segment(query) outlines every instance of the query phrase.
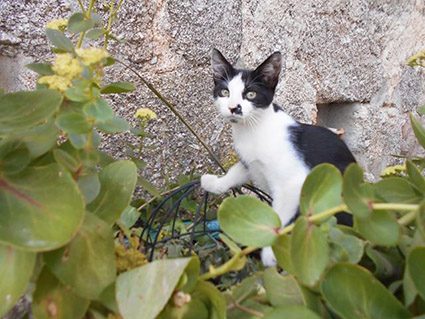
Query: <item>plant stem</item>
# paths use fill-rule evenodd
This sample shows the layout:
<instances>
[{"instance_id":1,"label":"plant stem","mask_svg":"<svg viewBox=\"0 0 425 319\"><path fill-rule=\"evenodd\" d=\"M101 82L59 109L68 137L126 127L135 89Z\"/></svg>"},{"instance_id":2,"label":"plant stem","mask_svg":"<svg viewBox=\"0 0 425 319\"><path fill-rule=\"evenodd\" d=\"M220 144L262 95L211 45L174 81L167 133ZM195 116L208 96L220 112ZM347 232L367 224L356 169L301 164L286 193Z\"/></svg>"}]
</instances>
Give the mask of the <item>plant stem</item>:
<instances>
[{"instance_id":1,"label":"plant stem","mask_svg":"<svg viewBox=\"0 0 425 319\"><path fill-rule=\"evenodd\" d=\"M80 6L81 10L84 15L86 14L85 11L84 6L82 2L82 0L78 0L78 2Z\"/></svg>"},{"instance_id":2,"label":"plant stem","mask_svg":"<svg viewBox=\"0 0 425 319\"><path fill-rule=\"evenodd\" d=\"M92 17L91 16L91 12L96 1L97 0L90 0L89 8L88 9L86 13L84 10L84 8L82 4L81 0L79 0L80 7L81 7L83 12L82 13L88 18ZM85 31L82 31L80 35L77 43L76 48L80 48L82 44L85 35Z\"/></svg>"},{"instance_id":3,"label":"plant stem","mask_svg":"<svg viewBox=\"0 0 425 319\"><path fill-rule=\"evenodd\" d=\"M410 211L398 220L399 225L407 225L415 219L416 215L419 205L415 204L384 203L373 203L372 206L374 210L387 210ZM232 267L235 265L239 258L243 257L259 248L251 246L243 249L240 253L236 254L228 261L224 264L216 268L210 269L210 271L199 277L204 280L205 280L226 274L228 272L232 271ZM308 217L308 222L314 222L324 218L332 216L340 212L344 211L348 211L348 207L344 204L331 208L321 213L313 215ZM293 223L279 230L279 235L290 233L294 229L295 223Z\"/></svg>"},{"instance_id":4,"label":"plant stem","mask_svg":"<svg viewBox=\"0 0 425 319\"><path fill-rule=\"evenodd\" d=\"M105 35L104 48L106 51L107 47L109 36L108 36L111 29L112 24L112 20L115 13L114 10L114 0L111 0L110 3L110 9L109 7L110 12L107 26Z\"/></svg>"},{"instance_id":5,"label":"plant stem","mask_svg":"<svg viewBox=\"0 0 425 319\"><path fill-rule=\"evenodd\" d=\"M260 312L246 307L241 305L238 303L234 303L234 308L236 308L242 311L243 312L247 313L254 316L262 318L264 317L264 314Z\"/></svg>"},{"instance_id":6,"label":"plant stem","mask_svg":"<svg viewBox=\"0 0 425 319\"><path fill-rule=\"evenodd\" d=\"M212 151L203 140L183 117L171 103L165 98L146 80L135 70L132 67L121 61L116 59L116 61L124 66L134 73L160 100L175 114L178 118L189 130L207 151L216 163L223 171L225 174L226 170L222 165L219 160Z\"/></svg>"}]
</instances>

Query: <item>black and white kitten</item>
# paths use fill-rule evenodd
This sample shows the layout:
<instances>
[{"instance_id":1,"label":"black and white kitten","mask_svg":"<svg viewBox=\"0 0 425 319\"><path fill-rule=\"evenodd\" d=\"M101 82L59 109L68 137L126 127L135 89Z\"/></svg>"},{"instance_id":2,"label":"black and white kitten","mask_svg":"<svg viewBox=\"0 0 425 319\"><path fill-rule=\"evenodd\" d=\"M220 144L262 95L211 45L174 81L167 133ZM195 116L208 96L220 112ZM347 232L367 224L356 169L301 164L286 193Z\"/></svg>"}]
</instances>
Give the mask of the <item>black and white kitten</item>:
<instances>
[{"instance_id":1,"label":"black and white kitten","mask_svg":"<svg viewBox=\"0 0 425 319\"><path fill-rule=\"evenodd\" d=\"M215 104L222 116L232 124L234 147L240 161L228 170L226 175L220 177L213 175L203 175L201 179L201 185L204 190L218 194L224 193L231 188L241 185L249 181L253 181L262 189L268 192L273 198L272 208L278 213L283 226L287 224L296 216L299 204L299 200L302 186L310 170L315 166L321 163L329 163L333 164L342 171L351 163L356 161L344 142L335 134L326 128L300 123L287 114L277 105L272 103L281 67L281 52L274 53L258 67L254 70L240 70L233 67L218 50L214 49L212 55L213 76L215 85L214 90ZM276 261L271 248L267 247L262 252L262 260L265 265L275 265ZM339 216L339 223L352 224L351 216L346 213Z\"/></svg>"}]
</instances>

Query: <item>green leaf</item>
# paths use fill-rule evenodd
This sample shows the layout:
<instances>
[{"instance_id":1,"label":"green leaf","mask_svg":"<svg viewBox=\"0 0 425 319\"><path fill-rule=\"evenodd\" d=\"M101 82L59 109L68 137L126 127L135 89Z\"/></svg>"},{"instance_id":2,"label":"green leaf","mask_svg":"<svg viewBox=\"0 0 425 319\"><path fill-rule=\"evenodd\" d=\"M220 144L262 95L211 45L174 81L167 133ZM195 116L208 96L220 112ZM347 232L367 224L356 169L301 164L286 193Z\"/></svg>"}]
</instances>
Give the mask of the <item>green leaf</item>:
<instances>
[{"instance_id":1,"label":"green leaf","mask_svg":"<svg viewBox=\"0 0 425 319\"><path fill-rule=\"evenodd\" d=\"M286 306L274 309L274 310L268 313L264 316L264 319L284 319L282 318L289 319L320 319L320 316L311 310L304 306L298 305L289 305L291 306Z\"/></svg>"},{"instance_id":2,"label":"green leaf","mask_svg":"<svg viewBox=\"0 0 425 319\"><path fill-rule=\"evenodd\" d=\"M319 213L342 204L341 192L342 190L342 179L340 171L334 166L330 164L322 164L313 168L313 169L307 177L302 188L300 202L300 206L301 214L306 215L311 215Z\"/></svg>"},{"instance_id":3,"label":"green leaf","mask_svg":"<svg viewBox=\"0 0 425 319\"><path fill-rule=\"evenodd\" d=\"M405 178L399 177L388 177L390 178L385 178L375 184L374 183L375 192L378 197L386 202L405 203L419 203L424 197L419 196L413 187L409 183Z\"/></svg>"},{"instance_id":4,"label":"green leaf","mask_svg":"<svg viewBox=\"0 0 425 319\"><path fill-rule=\"evenodd\" d=\"M53 70L52 69L52 65L49 63L31 63L26 65L27 68L39 74L44 76L51 75L55 74Z\"/></svg>"},{"instance_id":5,"label":"green leaf","mask_svg":"<svg viewBox=\"0 0 425 319\"><path fill-rule=\"evenodd\" d=\"M90 19L85 17L82 13L79 12L74 14L69 18L67 27L68 31L74 33L78 33L86 31L90 29L94 26L94 21Z\"/></svg>"},{"instance_id":6,"label":"green leaf","mask_svg":"<svg viewBox=\"0 0 425 319\"><path fill-rule=\"evenodd\" d=\"M97 128L101 130L106 133L113 134L123 132L130 130L130 126L127 121L122 118L115 116L114 117L99 123L97 123Z\"/></svg>"},{"instance_id":7,"label":"green leaf","mask_svg":"<svg viewBox=\"0 0 425 319\"><path fill-rule=\"evenodd\" d=\"M53 152L53 156L54 156L56 162L63 167L67 169L72 173L76 172L79 166L78 162L67 152L63 150L59 149L55 149Z\"/></svg>"},{"instance_id":8,"label":"green leaf","mask_svg":"<svg viewBox=\"0 0 425 319\"><path fill-rule=\"evenodd\" d=\"M134 164L130 161L126 160L122 160L113 163L107 166L101 171L99 175L101 186L100 192L93 202L88 205L86 208L111 225L122 216L121 215L129 204L135 187L137 176L137 170Z\"/></svg>"},{"instance_id":9,"label":"green leaf","mask_svg":"<svg viewBox=\"0 0 425 319\"><path fill-rule=\"evenodd\" d=\"M425 255L425 246L420 246L412 249L409 254L407 258L407 265L409 273L417 290L422 298L425 299L425 279L424 275Z\"/></svg>"},{"instance_id":10,"label":"green leaf","mask_svg":"<svg viewBox=\"0 0 425 319\"><path fill-rule=\"evenodd\" d=\"M74 47L71 41L61 32L57 30L50 29L46 29L46 34L51 43L56 47L61 50L72 53L74 51Z\"/></svg>"},{"instance_id":11,"label":"green leaf","mask_svg":"<svg viewBox=\"0 0 425 319\"><path fill-rule=\"evenodd\" d=\"M329 257L329 248L325 234L316 226L314 224L310 224L304 216L297 219L291 238L291 257L294 273L304 285L311 286L315 285L320 278L328 263Z\"/></svg>"},{"instance_id":12,"label":"green leaf","mask_svg":"<svg viewBox=\"0 0 425 319\"><path fill-rule=\"evenodd\" d=\"M414 133L418 141L421 145L424 149L425 147L425 129L421 124L418 119L415 118L411 112L409 115Z\"/></svg>"},{"instance_id":13,"label":"green leaf","mask_svg":"<svg viewBox=\"0 0 425 319\"><path fill-rule=\"evenodd\" d=\"M44 154L57 145L57 136L59 131L54 123L53 119L50 119L47 123L40 125L24 131L22 133L14 135L18 138L24 143L29 150L31 159L36 158Z\"/></svg>"},{"instance_id":14,"label":"green leaf","mask_svg":"<svg viewBox=\"0 0 425 319\"><path fill-rule=\"evenodd\" d=\"M99 98L93 102L89 102L83 106L83 111L86 117L91 118L92 118L97 122L103 122L113 118L114 116L114 112L106 100Z\"/></svg>"},{"instance_id":15,"label":"green leaf","mask_svg":"<svg viewBox=\"0 0 425 319\"><path fill-rule=\"evenodd\" d=\"M114 64L115 64L115 62L116 60L110 57L108 57L107 56L106 61L103 65L104 65L104 67L110 66Z\"/></svg>"},{"instance_id":16,"label":"green leaf","mask_svg":"<svg viewBox=\"0 0 425 319\"><path fill-rule=\"evenodd\" d=\"M6 94L0 97L0 135L11 134L16 134L36 126L42 123L57 111L62 102L62 97L59 92L51 90L41 90L37 91L26 91Z\"/></svg>"},{"instance_id":17,"label":"green leaf","mask_svg":"<svg viewBox=\"0 0 425 319\"><path fill-rule=\"evenodd\" d=\"M425 193L425 180L421 173L414 163L412 161L408 160L406 163L406 168L408 175L409 180L421 193Z\"/></svg>"},{"instance_id":18,"label":"green leaf","mask_svg":"<svg viewBox=\"0 0 425 319\"><path fill-rule=\"evenodd\" d=\"M119 313L118 307L116 299L116 295L115 282L114 282L108 286L100 295L98 299L102 304L110 310L116 313Z\"/></svg>"},{"instance_id":19,"label":"green leaf","mask_svg":"<svg viewBox=\"0 0 425 319\"><path fill-rule=\"evenodd\" d=\"M204 281L198 281L196 286L192 293L193 299L200 299L207 307L209 314L208 319L226 319L226 303L223 296L219 290L212 284L208 282Z\"/></svg>"},{"instance_id":20,"label":"green leaf","mask_svg":"<svg viewBox=\"0 0 425 319\"><path fill-rule=\"evenodd\" d=\"M119 275L116 282L116 297L121 315L126 319L150 319L154 318L160 313L167 303L185 270L193 258L179 258L181 259L157 260ZM140 302L141 300L149 302Z\"/></svg>"},{"instance_id":21,"label":"green leaf","mask_svg":"<svg viewBox=\"0 0 425 319\"><path fill-rule=\"evenodd\" d=\"M344 319L351 319L366 318L381 319L396 318L401 319L406 318L410 318L410 314L392 294L368 271L360 266L344 263L339 263L331 267L326 274L322 282L321 287L322 293L327 302L336 313Z\"/></svg>"},{"instance_id":22,"label":"green leaf","mask_svg":"<svg viewBox=\"0 0 425 319\"><path fill-rule=\"evenodd\" d=\"M78 113L68 113L59 115L56 119L56 124L58 128L66 132L73 134L84 134L89 133L92 129L92 124L88 122L86 118L82 114Z\"/></svg>"},{"instance_id":23,"label":"green leaf","mask_svg":"<svg viewBox=\"0 0 425 319\"><path fill-rule=\"evenodd\" d=\"M423 201L422 201L419 207L418 211L416 215L416 223L417 229L421 235L424 240L425 238L425 200Z\"/></svg>"},{"instance_id":24,"label":"green leaf","mask_svg":"<svg viewBox=\"0 0 425 319\"><path fill-rule=\"evenodd\" d=\"M272 306L276 307L297 304L304 305L303 297L301 292L300 287L295 279L292 275L287 275L281 276L277 271L275 267L268 267L264 272L264 285L269 301Z\"/></svg>"},{"instance_id":25,"label":"green leaf","mask_svg":"<svg viewBox=\"0 0 425 319\"><path fill-rule=\"evenodd\" d=\"M80 190L84 197L86 204L88 204L92 202L98 195L100 191L100 187L101 187L98 175L97 173L92 173L87 175L79 176L77 182Z\"/></svg>"},{"instance_id":26,"label":"green leaf","mask_svg":"<svg viewBox=\"0 0 425 319\"><path fill-rule=\"evenodd\" d=\"M374 276L379 279L392 278L392 276L397 276L400 274L403 267L403 263L400 257L398 258L392 254L384 252L386 251L381 251L377 249L373 249L369 244L366 248L366 255L373 261L375 268L374 272Z\"/></svg>"},{"instance_id":27,"label":"green leaf","mask_svg":"<svg viewBox=\"0 0 425 319\"><path fill-rule=\"evenodd\" d=\"M73 292L87 299L96 299L104 289L114 281L116 274L113 233L108 224L91 213L87 213L83 224L77 235L66 247L50 252L44 253L44 260L49 268L64 285L71 287Z\"/></svg>"},{"instance_id":28,"label":"green leaf","mask_svg":"<svg viewBox=\"0 0 425 319\"><path fill-rule=\"evenodd\" d=\"M30 153L28 149L23 145L18 144L14 143L12 144L8 143L6 144L0 145L0 150L10 145L11 149L3 154L0 153L0 172L4 172L6 174L14 174L18 173L27 167L30 161Z\"/></svg>"},{"instance_id":29,"label":"green leaf","mask_svg":"<svg viewBox=\"0 0 425 319\"><path fill-rule=\"evenodd\" d=\"M77 134L69 133L68 135L70 143L71 143L74 148L78 149L82 149L87 145L88 139L88 134Z\"/></svg>"},{"instance_id":30,"label":"green leaf","mask_svg":"<svg viewBox=\"0 0 425 319\"><path fill-rule=\"evenodd\" d=\"M103 94L107 94L124 93L133 91L134 89L135 88L133 83L127 82L116 82L109 84L101 89L101 93Z\"/></svg>"},{"instance_id":31,"label":"green leaf","mask_svg":"<svg viewBox=\"0 0 425 319\"><path fill-rule=\"evenodd\" d=\"M337 228L333 227L329 232L329 242L336 244L344 248L346 252L348 257L348 261L355 264L359 262L363 256L364 250L364 245L362 241L358 238L352 235L346 234Z\"/></svg>"},{"instance_id":32,"label":"green leaf","mask_svg":"<svg viewBox=\"0 0 425 319\"><path fill-rule=\"evenodd\" d=\"M374 198L373 189L367 184L363 184L363 171L361 167L354 163L348 166L344 173L343 180L343 195L344 201L353 215L359 218L365 218L371 215L372 209L372 205Z\"/></svg>"},{"instance_id":33,"label":"green leaf","mask_svg":"<svg viewBox=\"0 0 425 319\"><path fill-rule=\"evenodd\" d=\"M102 28L96 28L91 30L86 33L85 37L91 39L96 39L104 35L106 31Z\"/></svg>"},{"instance_id":34,"label":"green leaf","mask_svg":"<svg viewBox=\"0 0 425 319\"><path fill-rule=\"evenodd\" d=\"M415 299L418 294L418 290L417 290L412 278L408 267L406 267L404 272L403 281L403 287L404 303L406 307L409 307L415 300Z\"/></svg>"},{"instance_id":35,"label":"green leaf","mask_svg":"<svg viewBox=\"0 0 425 319\"><path fill-rule=\"evenodd\" d=\"M91 13L91 18L97 26L98 25L103 25L103 18L98 13L94 12Z\"/></svg>"},{"instance_id":36,"label":"green leaf","mask_svg":"<svg viewBox=\"0 0 425 319\"><path fill-rule=\"evenodd\" d=\"M381 211L375 211L371 214L369 218L362 218L362 219L355 217L354 225L361 235L372 242L378 245L385 246L393 246L397 244L400 238L401 234L401 227L395 218L387 211L379 210Z\"/></svg>"},{"instance_id":37,"label":"green leaf","mask_svg":"<svg viewBox=\"0 0 425 319\"><path fill-rule=\"evenodd\" d=\"M85 102L89 100L91 98L90 97L87 90L83 87L77 86L72 86L74 87L70 87L65 93L66 98L72 101L77 102Z\"/></svg>"},{"instance_id":38,"label":"green leaf","mask_svg":"<svg viewBox=\"0 0 425 319\"><path fill-rule=\"evenodd\" d=\"M236 198L228 198L223 201L218 210L218 217L221 228L226 233L235 241L244 245L260 247L264 247L272 245L275 240L278 236L278 232L281 225L279 217L270 206L250 196L240 196Z\"/></svg>"},{"instance_id":39,"label":"green leaf","mask_svg":"<svg viewBox=\"0 0 425 319\"><path fill-rule=\"evenodd\" d=\"M30 167L17 174L5 177L0 176L0 241L31 251L41 251L54 249L62 246L71 240L79 229L84 216L84 202L76 184L70 174L60 169L56 163L41 167Z\"/></svg>"},{"instance_id":40,"label":"green leaf","mask_svg":"<svg viewBox=\"0 0 425 319\"><path fill-rule=\"evenodd\" d=\"M89 306L89 301L80 297L69 290L66 286L62 285L52 273L45 267L39 276L36 285L36 289L33 296L32 309L34 318L41 319L68 318L79 319L83 317Z\"/></svg>"},{"instance_id":41,"label":"green leaf","mask_svg":"<svg viewBox=\"0 0 425 319\"><path fill-rule=\"evenodd\" d=\"M26 290L35 265L36 255L35 253L27 252L15 249L9 246L0 244L0 317L4 316L18 301L20 297L24 294Z\"/></svg>"},{"instance_id":42,"label":"green leaf","mask_svg":"<svg viewBox=\"0 0 425 319\"><path fill-rule=\"evenodd\" d=\"M274 253L278 264L282 269L291 274L295 273L294 272L292 263L290 255L290 239L291 237L287 234L281 234L275 241L272 247Z\"/></svg>"},{"instance_id":43,"label":"green leaf","mask_svg":"<svg viewBox=\"0 0 425 319\"><path fill-rule=\"evenodd\" d=\"M160 197L160 194L157 188L151 183L147 180L139 176L137 179L137 184L144 188L147 191L152 195L155 197Z\"/></svg>"}]
</instances>

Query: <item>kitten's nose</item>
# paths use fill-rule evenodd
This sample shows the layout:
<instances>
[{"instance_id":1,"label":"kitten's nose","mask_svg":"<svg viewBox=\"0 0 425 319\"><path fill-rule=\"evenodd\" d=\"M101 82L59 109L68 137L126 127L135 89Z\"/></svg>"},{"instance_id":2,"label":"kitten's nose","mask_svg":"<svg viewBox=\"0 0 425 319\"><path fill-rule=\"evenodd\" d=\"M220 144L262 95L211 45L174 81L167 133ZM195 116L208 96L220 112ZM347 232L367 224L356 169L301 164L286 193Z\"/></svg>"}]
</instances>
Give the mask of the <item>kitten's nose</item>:
<instances>
[{"instance_id":1,"label":"kitten's nose","mask_svg":"<svg viewBox=\"0 0 425 319\"><path fill-rule=\"evenodd\" d=\"M237 106L233 108L229 107L230 112L233 114L240 115L242 115L242 107L238 104Z\"/></svg>"}]
</instances>

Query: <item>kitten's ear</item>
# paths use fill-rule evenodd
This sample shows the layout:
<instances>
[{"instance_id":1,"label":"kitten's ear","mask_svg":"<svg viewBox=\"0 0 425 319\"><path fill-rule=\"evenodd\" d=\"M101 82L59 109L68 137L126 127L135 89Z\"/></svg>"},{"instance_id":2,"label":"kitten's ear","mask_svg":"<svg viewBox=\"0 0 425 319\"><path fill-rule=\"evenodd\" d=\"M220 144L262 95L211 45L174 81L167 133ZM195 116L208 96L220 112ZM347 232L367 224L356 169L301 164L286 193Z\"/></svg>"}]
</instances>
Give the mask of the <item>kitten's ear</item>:
<instances>
[{"instance_id":1,"label":"kitten's ear","mask_svg":"<svg viewBox=\"0 0 425 319\"><path fill-rule=\"evenodd\" d=\"M274 89L277 85L282 65L282 57L280 52L275 52L262 63L255 71L255 72L259 73L263 81L269 86Z\"/></svg>"},{"instance_id":2,"label":"kitten's ear","mask_svg":"<svg viewBox=\"0 0 425 319\"><path fill-rule=\"evenodd\" d=\"M212 52L211 65L212 63L213 71L213 77L215 82L228 78L226 77L232 72L230 72L233 68L232 66L225 58L221 53L221 52L214 48Z\"/></svg>"}]
</instances>

